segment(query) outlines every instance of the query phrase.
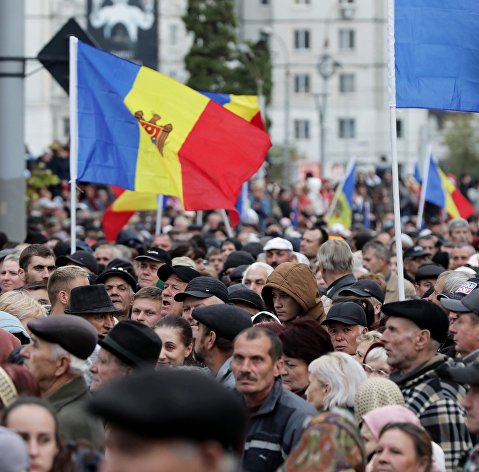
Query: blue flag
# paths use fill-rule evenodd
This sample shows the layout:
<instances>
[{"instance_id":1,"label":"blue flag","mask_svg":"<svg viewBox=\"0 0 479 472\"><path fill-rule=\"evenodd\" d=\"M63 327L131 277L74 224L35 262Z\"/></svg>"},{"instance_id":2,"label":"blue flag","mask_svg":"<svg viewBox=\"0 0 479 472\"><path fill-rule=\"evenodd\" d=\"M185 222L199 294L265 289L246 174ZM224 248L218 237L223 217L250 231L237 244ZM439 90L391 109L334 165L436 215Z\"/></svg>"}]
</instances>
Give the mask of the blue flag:
<instances>
[{"instance_id":1,"label":"blue flag","mask_svg":"<svg viewBox=\"0 0 479 472\"><path fill-rule=\"evenodd\" d=\"M466 112L479 112L479 0L396 0L394 7L394 53L395 95L393 82L391 105L401 108L420 108L450 110Z\"/></svg>"}]
</instances>

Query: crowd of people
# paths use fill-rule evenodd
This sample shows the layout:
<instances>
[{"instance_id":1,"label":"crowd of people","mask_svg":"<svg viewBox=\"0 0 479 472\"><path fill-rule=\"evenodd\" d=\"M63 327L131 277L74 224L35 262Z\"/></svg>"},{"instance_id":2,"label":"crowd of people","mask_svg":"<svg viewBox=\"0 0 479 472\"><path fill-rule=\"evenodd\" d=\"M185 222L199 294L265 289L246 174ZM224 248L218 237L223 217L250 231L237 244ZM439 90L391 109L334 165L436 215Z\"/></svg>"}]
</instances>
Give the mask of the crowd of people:
<instances>
[{"instance_id":1,"label":"crowd of people","mask_svg":"<svg viewBox=\"0 0 479 472\"><path fill-rule=\"evenodd\" d=\"M0 470L136 472L191 471L245 472L280 471L469 471L479 469L479 419L479 267L476 226L459 217L446 223L432 217L421 231L404 229L401 240L405 273L397 274L394 229L375 231L362 226L340 235L318 221L290 233L279 224L262 230L260 222L243 222L235 237L227 236L220 213L210 212L201 226L187 212L170 218L161 233L145 237L145 230L125 229L114 243L85 234L71 254L69 241L37 220L25 243L17 243L2 234L0 255L0 436ZM398 278L404 278L405 300L399 301Z\"/></svg>"},{"instance_id":2,"label":"crowd of people","mask_svg":"<svg viewBox=\"0 0 479 472\"><path fill-rule=\"evenodd\" d=\"M269 182L255 181L250 186L249 207L232 235L219 212L204 212L203 221L171 200L164 212L160 233L155 235L152 215L137 216L112 242L104 239L100 218L114 197L109 188L82 184L74 252L69 241L67 148L56 146L29 167L41 165L60 176L58 186L42 189L31 203L25 242L11 241L5 232L0 235L0 471L34 471L165 472L371 471L426 472L479 470L479 240L477 217L445 220L435 207L426 207L425 227L418 229L414 219L419 191L408 178L402 184L403 234L394 234L390 174L387 163L359 174L354 196L351 228L329 226L322 220L333 198L333 182L310 177L290 191ZM395 239L400 237L404 272L398 275ZM399 278L404 280L405 300L400 301ZM465 178L461 185L473 188L472 182Z\"/></svg>"}]
</instances>

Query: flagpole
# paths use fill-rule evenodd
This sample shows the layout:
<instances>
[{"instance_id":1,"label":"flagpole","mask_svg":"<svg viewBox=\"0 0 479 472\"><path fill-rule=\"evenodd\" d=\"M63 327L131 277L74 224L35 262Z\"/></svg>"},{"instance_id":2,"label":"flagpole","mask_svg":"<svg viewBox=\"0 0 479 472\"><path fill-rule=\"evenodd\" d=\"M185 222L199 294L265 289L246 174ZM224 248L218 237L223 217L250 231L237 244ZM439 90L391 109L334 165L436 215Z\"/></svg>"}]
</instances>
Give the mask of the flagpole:
<instances>
[{"instance_id":1,"label":"flagpole","mask_svg":"<svg viewBox=\"0 0 479 472\"><path fill-rule=\"evenodd\" d=\"M430 163L432 152L431 146L428 146L426 157L423 167L422 178L421 191L417 219L416 225L417 229L421 228L424 215L425 201L428 182Z\"/></svg>"},{"instance_id":2,"label":"flagpole","mask_svg":"<svg viewBox=\"0 0 479 472\"><path fill-rule=\"evenodd\" d=\"M340 196L343 191L346 180L350 173L355 163L355 158L353 157L349 162L347 169L343 178L339 186L336 191L330 206L326 215L325 220L328 221L331 217L333 214L337 204Z\"/></svg>"},{"instance_id":3,"label":"flagpole","mask_svg":"<svg viewBox=\"0 0 479 472\"><path fill-rule=\"evenodd\" d=\"M230 224L229 219L227 215L226 210L222 209L221 208L220 212L222 215L228 237L232 238L233 237L233 233Z\"/></svg>"},{"instance_id":4,"label":"flagpole","mask_svg":"<svg viewBox=\"0 0 479 472\"><path fill-rule=\"evenodd\" d=\"M161 233L161 222L163 213L164 195L162 194L158 194L157 197L157 210L156 217L155 234L158 235Z\"/></svg>"},{"instance_id":5,"label":"flagpole","mask_svg":"<svg viewBox=\"0 0 479 472\"><path fill-rule=\"evenodd\" d=\"M397 263L398 289L399 301L405 300L404 277L402 242L401 234L402 234L400 211L399 186L399 175L397 151L396 104L395 69L395 48L394 28L395 24L394 13L395 7L394 0L388 0L388 70L390 102L389 107L391 152L392 156L393 192L395 240Z\"/></svg>"},{"instance_id":6,"label":"flagpole","mask_svg":"<svg viewBox=\"0 0 479 472\"><path fill-rule=\"evenodd\" d=\"M70 250L73 254L76 249L76 213L77 201L76 188L78 165L78 109L77 78L78 74L77 57L78 40L75 36L70 36L69 41L69 97L70 119L70 240Z\"/></svg>"}]
</instances>

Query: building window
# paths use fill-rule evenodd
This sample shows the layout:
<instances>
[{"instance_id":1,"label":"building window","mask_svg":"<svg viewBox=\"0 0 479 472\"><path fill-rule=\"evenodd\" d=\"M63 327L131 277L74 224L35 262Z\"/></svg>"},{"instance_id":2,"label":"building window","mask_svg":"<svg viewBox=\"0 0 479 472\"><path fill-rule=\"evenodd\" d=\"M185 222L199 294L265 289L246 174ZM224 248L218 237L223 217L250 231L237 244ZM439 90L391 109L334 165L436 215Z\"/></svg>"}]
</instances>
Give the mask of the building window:
<instances>
[{"instance_id":1,"label":"building window","mask_svg":"<svg viewBox=\"0 0 479 472\"><path fill-rule=\"evenodd\" d=\"M355 74L351 73L344 73L339 75L339 92L342 93L352 93L356 91L356 85L355 78L356 78Z\"/></svg>"},{"instance_id":2,"label":"building window","mask_svg":"<svg viewBox=\"0 0 479 472\"><path fill-rule=\"evenodd\" d=\"M310 78L309 74L296 74L294 77L294 92L299 94L303 94L311 92L310 91Z\"/></svg>"},{"instance_id":3,"label":"building window","mask_svg":"<svg viewBox=\"0 0 479 472\"><path fill-rule=\"evenodd\" d=\"M397 138L402 138L404 137L404 133L403 122L401 119L397 119L396 122L396 126Z\"/></svg>"},{"instance_id":4,"label":"building window","mask_svg":"<svg viewBox=\"0 0 479 472\"><path fill-rule=\"evenodd\" d=\"M309 139L310 137L309 121L307 120L295 120L294 123L294 135L296 139Z\"/></svg>"},{"instance_id":5,"label":"building window","mask_svg":"<svg viewBox=\"0 0 479 472\"><path fill-rule=\"evenodd\" d=\"M351 29L343 29L339 30L339 49L342 50L351 50L355 48L355 31Z\"/></svg>"},{"instance_id":6,"label":"building window","mask_svg":"<svg viewBox=\"0 0 479 472\"><path fill-rule=\"evenodd\" d=\"M294 45L295 49L309 49L310 47L310 31L308 30L295 30L294 33Z\"/></svg>"},{"instance_id":7,"label":"building window","mask_svg":"<svg viewBox=\"0 0 479 472\"><path fill-rule=\"evenodd\" d=\"M340 118L338 124L339 122L339 138L342 139L352 139L356 137L356 124L355 119L351 118Z\"/></svg>"}]
</instances>

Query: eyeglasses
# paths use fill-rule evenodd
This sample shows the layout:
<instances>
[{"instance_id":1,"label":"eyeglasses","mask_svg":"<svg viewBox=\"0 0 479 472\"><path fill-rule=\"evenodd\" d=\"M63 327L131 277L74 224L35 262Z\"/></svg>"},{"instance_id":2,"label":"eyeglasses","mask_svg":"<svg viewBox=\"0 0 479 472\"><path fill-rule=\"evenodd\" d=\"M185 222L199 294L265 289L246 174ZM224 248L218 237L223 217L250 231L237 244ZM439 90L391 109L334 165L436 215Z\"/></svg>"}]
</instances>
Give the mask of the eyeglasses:
<instances>
[{"instance_id":1,"label":"eyeglasses","mask_svg":"<svg viewBox=\"0 0 479 472\"><path fill-rule=\"evenodd\" d=\"M384 377L389 377L389 373L381 369L376 369L367 364L362 364L362 366L367 375L374 375Z\"/></svg>"}]
</instances>

